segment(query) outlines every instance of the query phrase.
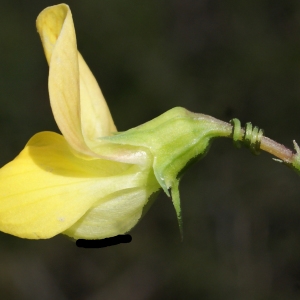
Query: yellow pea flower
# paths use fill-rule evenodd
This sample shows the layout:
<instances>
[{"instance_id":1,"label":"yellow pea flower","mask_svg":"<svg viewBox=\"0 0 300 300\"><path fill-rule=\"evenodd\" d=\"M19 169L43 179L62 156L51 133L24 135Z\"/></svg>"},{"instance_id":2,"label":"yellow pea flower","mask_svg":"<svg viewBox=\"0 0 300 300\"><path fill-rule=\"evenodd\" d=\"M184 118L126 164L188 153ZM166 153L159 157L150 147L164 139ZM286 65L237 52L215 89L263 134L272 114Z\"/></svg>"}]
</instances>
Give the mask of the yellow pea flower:
<instances>
[{"instance_id":1,"label":"yellow pea flower","mask_svg":"<svg viewBox=\"0 0 300 300\"><path fill-rule=\"evenodd\" d=\"M196 114L179 107L170 110L158 117L142 125L124 132L117 132L109 110L97 82L77 49L75 31L70 9L67 5L61 4L44 9L37 18L37 28L40 35L49 67L49 92L52 111L62 135L52 132L42 132L33 136L19 155L12 161L0 169L0 230L22 238L37 239L49 238L61 233L77 239L101 239L125 233L134 227L152 202L152 197L161 187L169 197L170 191L181 229L181 215L178 185L182 171L193 159L204 155L213 137L231 135L231 126L206 115Z\"/></svg>"},{"instance_id":2,"label":"yellow pea flower","mask_svg":"<svg viewBox=\"0 0 300 300\"><path fill-rule=\"evenodd\" d=\"M41 132L31 138L22 152L15 159L0 170L0 230L19 237L33 239L50 238L60 233L64 233L74 238L99 239L127 232L137 223L151 194L158 190L159 186L151 167L152 158L149 152L133 147L123 147L116 149L99 141L99 137L112 135L116 129L105 101L94 77L77 49L75 32L71 12L66 4L46 8L37 18L37 26L49 66L49 91L52 110L56 121L63 135L51 132Z\"/></svg>"}]
</instances>

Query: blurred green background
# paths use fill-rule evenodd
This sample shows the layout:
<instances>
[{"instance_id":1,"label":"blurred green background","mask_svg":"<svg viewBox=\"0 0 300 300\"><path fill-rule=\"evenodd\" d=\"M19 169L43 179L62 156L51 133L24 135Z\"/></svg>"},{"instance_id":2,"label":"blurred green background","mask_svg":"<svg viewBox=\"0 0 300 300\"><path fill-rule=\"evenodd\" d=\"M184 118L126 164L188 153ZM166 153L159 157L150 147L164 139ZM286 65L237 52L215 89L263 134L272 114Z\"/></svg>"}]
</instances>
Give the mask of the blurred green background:
<instances>
[{"instance_id":1,"label":"blurred green background","mask_svg":"<svg viewBox=\"0 0 300 300\"><path fill-rule=\"evenodd\" d=\"M130 244L91 250L77 248L74 243L63 236L37 241L24 240L0 233L0 299L85 299L89 300L106 299L154 300L165 299L243 300L270 299L300 299L300 176L282 165L271 160L271 156L264 153L256 158L246 149L236 150L229 139L215 141L207 157L192 168L181 181L181 193L184 227L184 239L181 243L175 213L170 200L162 193L144 218L131 232L133 239ZM97 79L107 100L118 129L122 131L143 123L176 106L182 106L192 111L208 114L226 121L234 117L240 118L243 124L248 121L265 129L265 135L292 148L292 139L300 140L300 1L292 0L143 0L93 0L81 1L69 0L69 4L73 13L79 48ZM2 0L0 11L0 162L3 166L20 152L29 138L37 132L47 130L58 131L50 109L47 87L48 68L35 27L35 19L42 9L58 2L42 0Z\"/></svg>"}]
</instances>

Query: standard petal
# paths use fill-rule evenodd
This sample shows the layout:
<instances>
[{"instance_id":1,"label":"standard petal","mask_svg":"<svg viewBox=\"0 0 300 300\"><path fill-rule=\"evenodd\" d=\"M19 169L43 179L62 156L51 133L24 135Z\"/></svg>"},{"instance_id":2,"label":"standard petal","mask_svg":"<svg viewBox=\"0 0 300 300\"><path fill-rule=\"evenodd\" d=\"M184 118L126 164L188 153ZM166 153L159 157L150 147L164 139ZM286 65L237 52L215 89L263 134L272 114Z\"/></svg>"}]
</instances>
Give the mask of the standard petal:
<instances>
[{"instance_id":1,"label":"standard petal","mask_svg":"<svg viewBox=\"0 0 300 300\"><path fill-rule=\"evenodd\" d=\"M43 132L35 135L28 143L23 151L11 162L0 169L0 189L1 193L0 206L0 230L4 232L24 238L38 239L43 238L49 238L66 230L82 217L93 205L109 195L123 189L135 188L144 182L145 173L138 171L137 166L99 159L95 160L84 160L77 157L72 153L65 139L61 135L50 132Z\"/></svg>"},{"instance_id":2,"label":"standard petal","mask_svg":"<svg viewBox=\"0 0 300 300\"><path fill-rule=\"evenodd\" d=\"M49 64L49 91L52 110L56 121L61 131L68 142L73 149L80 153L92 156L98 156L88 148L93 145L96 138L110 134L116 130L111 115L101 91L94 77L82 57L77 50L76 38L74 26L71 12L68 6L64 4L54 6L49 7L42 11L37 19L37 26L42 42L47 60Z\"/></svg>"},{"instance_id":3,"label":"standard petal","mask_svg":"<svg viewBox=\"0 0 300 300\"><path fill-rule=\"evenodd\" d=\"M82 135L80 117L80 103L79 76L78 57L75 32L71 12L67 5L62 4L56 6L48 7L40 13L37 19L37 26L42 42L47 60L49 64L49 89L50 101L55 120L62 133L72 148L78 152L83 154L92 155L85 143Z\"/></svg>"},{"instance_id":4,"label":"standard petal","mask_svg":"<svg viewBox=\"0 0 300 300\"><path fill-rule=\"evenodd\" d=\"M99 143L99 137L108 136L117 131L106 102L98 84L92 73L82 57L80 53L78 53L79 70L80 78L80 98L81 118L81 122L82 132L85 140L89 147L93 149L95 145Z\"/></svg>"}]
</instances>

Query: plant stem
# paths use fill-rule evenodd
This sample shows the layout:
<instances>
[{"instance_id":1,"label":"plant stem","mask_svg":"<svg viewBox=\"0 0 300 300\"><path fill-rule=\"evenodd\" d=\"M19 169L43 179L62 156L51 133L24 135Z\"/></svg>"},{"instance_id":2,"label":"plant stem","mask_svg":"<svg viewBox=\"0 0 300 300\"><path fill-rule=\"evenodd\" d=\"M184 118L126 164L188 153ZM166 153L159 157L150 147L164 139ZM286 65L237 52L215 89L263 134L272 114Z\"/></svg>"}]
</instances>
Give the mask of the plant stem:
<instances>
[{"instance_id":1,"label":"plant stem","mask_svg":"<svg viewBox=\"0 0 300 300\"><path fill-rule=\"evenodd\" d=\"M277 158L283 161L284 163L291 164L293 161L295 154L294 152L285 146L267 137L263 136L262 137L260 143L260 150L267 152L273 155ZM243 141L244 133L245 135L245 130L241 128L241 139L239 140ZM233 130L233 126L227 123L227 124L231 126L231 131ZM232 132L230 136L227 136L232 138ZM226 125L227 129L229 128Z\"/></svg>"},{"instance_id":2,"label":"plant stem","mask_svg":"<svg viewBox=\"0 0 300 300\"><path fill-rule=\"evenodd\" d=\"M263 136L261 140L260 149L269 153L280 159L284 162L290 164L292 163L294 155L293 151L271 139Z\"/></svg>"},{"instance_id":3,"label":"plant stem","mask_svg":"<svg viewBox=\"0 0 300 300\"><path fill-rule=\"evenodd\" d=\"M299 169L300 171L300 160L298 150L296 153L285 146L267 137L262 136L260 140L260 145L258 150L261 150L269 153L273 155L280 160L286 164L295 168L298 169L295 165L295 161L299 161ZM231 124L212 117L207 115L201 115L206 117L205 118L213 120L214 122L218 124L218 133L221 138L221 136L233 139L233 134L234 126ZM239 136L238 140L244 143L245 141L245 128L240 128Z\"/></svg>"}]
</instances>

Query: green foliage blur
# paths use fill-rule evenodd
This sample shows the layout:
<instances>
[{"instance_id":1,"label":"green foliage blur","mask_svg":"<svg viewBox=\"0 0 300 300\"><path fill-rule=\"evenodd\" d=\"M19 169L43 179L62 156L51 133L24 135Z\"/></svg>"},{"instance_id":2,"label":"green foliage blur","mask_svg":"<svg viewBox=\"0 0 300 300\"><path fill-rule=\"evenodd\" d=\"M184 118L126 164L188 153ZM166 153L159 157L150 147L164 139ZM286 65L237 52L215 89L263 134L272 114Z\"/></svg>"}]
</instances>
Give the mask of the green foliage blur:
<instances>
[{"instance_id":1,"label":"green foliage blur","mask_svg":"<svg viewBox=\"0 0 300 300\"><path fill-rule=\"evenodd\" d=\"M74 242L61 235L49 240L33 241L20 239L0 233L0 294L2 299L88 299L129 299L133 300L154 299L254 300L258 299L291 300L300 298L300 179L298 174L271 159L271 155L263 154L255 158L248 150L233 148L231 140L216 140L207 156L186 173L181 183L181 195L184 231L184 241L180 241L176 217L171 201L162 192L147 214L130 234L134 237L131 243L108 248L89 250L77 248ZM222 0L94 0L80 1L70 0L78 41L78 47L98 80L119 130L123 131L147 121L175 106L182 106L192 111L208 114L227 122L234 117L264 128L267 136L290 147L293 139L300 140L300 2L291 0ZM2 0L0 11L0 161L2 166L18 154L32 135L43 130L58 131L50 109L47 88L48 68L35 26L36 17L41 10L58 2L43 0Z\"/></svg>"}]
</instances>

